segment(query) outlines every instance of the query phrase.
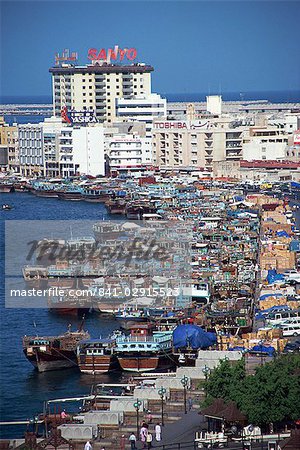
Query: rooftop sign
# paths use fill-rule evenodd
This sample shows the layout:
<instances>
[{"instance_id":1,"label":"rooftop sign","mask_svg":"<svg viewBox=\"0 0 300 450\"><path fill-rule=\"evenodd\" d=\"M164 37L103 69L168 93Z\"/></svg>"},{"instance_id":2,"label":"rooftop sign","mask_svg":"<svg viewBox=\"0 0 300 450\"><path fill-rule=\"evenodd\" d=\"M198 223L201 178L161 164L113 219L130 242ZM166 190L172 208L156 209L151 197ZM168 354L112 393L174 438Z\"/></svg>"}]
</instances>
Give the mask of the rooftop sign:
<instances>
[{"instance_id":1,"label":"rooftop sign","mask_svg":"<svg viewBox=\"0 0 300 450\"><path fill-rule=\"evenodd\" d=\"M103 61L107 62L116 61L122 61L126 58L131 61L135 60L137 56L137 50L134 48L126 48L122 49L116 46L112 50L112 48L107 49L107 50L103 48L99 50L91 47L88 51L88 59L92 61Z\"/></svg>"},{"instance_id":2,"label":"rooftop sign","mask_svg":"<svg viewBox=\"0 0 300 450\"><path fill-rule=\"evenodd\" d=\"M93 110L89 110L77 111L74 110L68 111L66 107L63 107L61 112L61 116L64 122L66 122L70 124L80 124L97 123L98 121Z\"/></svg>"},{"instance_id":3,"label":"rooftop sign","mask_svg":"<svg viewBox=\"0 0 300 450\"><path fill-rule=\"evenodd\" d=\"M55 63L57 66L61 63L66 62L76 62L78 59L78 53L76 52L71 52L71 54L69 49L64 49L64 50L61 55L58 53L55 54Z\"/></svg>"}]
</instances>

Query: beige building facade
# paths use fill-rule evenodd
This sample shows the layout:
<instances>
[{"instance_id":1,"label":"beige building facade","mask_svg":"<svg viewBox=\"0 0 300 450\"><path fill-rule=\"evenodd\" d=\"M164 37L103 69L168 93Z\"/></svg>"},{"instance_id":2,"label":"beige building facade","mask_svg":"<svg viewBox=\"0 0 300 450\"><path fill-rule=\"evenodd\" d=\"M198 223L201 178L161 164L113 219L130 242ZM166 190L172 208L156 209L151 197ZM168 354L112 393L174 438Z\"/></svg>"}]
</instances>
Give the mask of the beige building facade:
<instances>
[{"instance_id":1,"label":"beige building facade","mask_svg":"<svg viewBox=\"0 0 300 450\"><path fill-rule=\"evenodd\" d=\"M85 66L74 66L70 64L65 64L60 67L53 67L49 69L52 75L53 103L54 115L58 117L61 113L62 108L79 111L86 110L94 111L98 122L112 122L116 117L116 100L121 98L126 99L130 99L136 96L144 95L148 96L151 92L151 72L155 69L151 66L143 64L121 65L97 63Z\"/></svg>"},{"instance_id":2,"label":"beige building facade","mask_svg":"<svg viewBox=\"0 0 300 450\"><path fill-rule=\"evenodd\" d=\"M2 153L6 155L6 170L12 171L19 174L19 165L18 142L18 130L17 126L11 126L6 123L3 117L0 117L0 145L2 149Z\"/></svg>"},{"instance_id":3,"label":"beige building facade","mask_svg":"<svg viewBox=\"0 0 300 450\"><path fill-rule=\"evenodd\" d=\"M240 127L232 128L229 120L220 118L215 121L206 119L189 121L155 121L153 127L153 138L152 142L153 156L153 162L162 167L194 166L212 170L214 161L227 160L232 160L234 161L242 159L242 145L244 128Z\"/></svg>"}]
</instances>

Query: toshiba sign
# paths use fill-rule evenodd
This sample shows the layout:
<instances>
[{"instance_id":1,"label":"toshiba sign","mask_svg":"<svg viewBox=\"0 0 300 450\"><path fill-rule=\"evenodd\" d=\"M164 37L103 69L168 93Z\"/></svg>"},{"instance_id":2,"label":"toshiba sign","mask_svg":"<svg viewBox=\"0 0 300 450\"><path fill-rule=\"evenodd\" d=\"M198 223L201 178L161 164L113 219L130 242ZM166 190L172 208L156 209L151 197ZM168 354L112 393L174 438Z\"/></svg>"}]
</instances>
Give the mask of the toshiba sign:
<instances>
[{"instance_id":1,"label":"toshiba sign","mask_svg":"<svg viewBox=\"0 0 300 450\"><path fill-rule=\"evenodd\" d=\"M160 121L154 122L154 129L177 130L194 130L201 129L207 127L211 126L210 125L208 121L202 122L201 120L189 121L177 121L173 120L175 121Z\"/></svg>"},{"instance_id":2,"label":"toshiba sign","mask_svg":"<svg viewBox=\"0 0 300 450\"><path fill-rule=\"evenodd\" d=\"M187 123L182 121L179 122L175 121L167 121L163 122L155 122L154 124L154 128L159 129L187 129Z\"/></svg>"}]
</instances>

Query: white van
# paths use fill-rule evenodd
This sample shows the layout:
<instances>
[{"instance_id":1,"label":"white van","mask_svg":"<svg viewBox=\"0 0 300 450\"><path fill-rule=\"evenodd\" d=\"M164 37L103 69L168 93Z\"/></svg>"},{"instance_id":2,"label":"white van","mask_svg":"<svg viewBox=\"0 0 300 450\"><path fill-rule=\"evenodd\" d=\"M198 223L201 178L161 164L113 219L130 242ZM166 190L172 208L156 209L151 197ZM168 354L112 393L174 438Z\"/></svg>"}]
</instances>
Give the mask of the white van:
<instances>
[{"instance_id":1,"label":"white van","mask_svg":"<svg viewBox=\"0 0 300 450\"><path fill-rule=\"evenodd\" d=\"M293 319L297 319L298 317L300 320L300 309L296 309L298 310L286 310L273 312L267 315L266 318L266 324L272 326L277 326L282 324Z\"/></svg>"},{"instance_id":2,"label":"white van","mask_svg":"<svg viewBox=\"0 0 300 450\"><path fill-rule=\"evenodd\" d=\"M285 320L280 323L280 326L283 326L295 324L300 325L300 317L292 317L290 318Z\"/></svg>"},{"instance_id":3,"label":"white van","mask_svg":"<svg viewBox=\"0 0 300 450\"><path fill-rule=\"evenodd\" d=\"M283 325L283 323L280 327L282 330L283 337L298 336L300 336L300 324L293 324Z\"/></svg>"},{"instance_id":4,"label":"white van","mask_svg":"<svg viewBox=\"0 0 300 450\"><path fill-rule=\"evenodd\" d=\"M294 270L289 270L287 271L283 274L285 278L286 281L300 282L300 272L296 271L298 270L292 269Z\"/></svg>"}]
</instances>

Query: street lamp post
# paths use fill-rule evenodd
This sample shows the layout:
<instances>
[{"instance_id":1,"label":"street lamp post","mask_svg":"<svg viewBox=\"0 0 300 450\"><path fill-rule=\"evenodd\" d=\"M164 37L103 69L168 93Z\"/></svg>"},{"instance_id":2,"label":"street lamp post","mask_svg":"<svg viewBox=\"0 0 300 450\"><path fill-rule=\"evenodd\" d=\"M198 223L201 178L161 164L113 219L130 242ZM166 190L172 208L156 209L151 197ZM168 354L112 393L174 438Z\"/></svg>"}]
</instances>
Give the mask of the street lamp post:
<instances>
[{"instance_id":1,"label":"street lamp post","mask_svg":"<svg viewBox=\"0 0 300 450\"><path fill-rule=\"evenodd\" d=\"M185 374L184 376L181 380L182 386L183 384L184 392L184 413L187 414L187 410L186 397L186 390L188 383L189 380L187 376Z\"/></svg>"},{"instance_id":2,"label":"street lamp post","mask_svg":"<svg viewBox=\"0 0 300 450\"><path fill-rule=\"evenodd\" d=\"M205 376L205 384L207 384L208 376L211 372L211 369L207 366L205 365L202 369L202 371ZM205 389L205 397L207 397L207 392Z\"/></svg>"},{"instance_id":3,"label":"street lamp post","mask_svg":"<svg viewBox=\"0 0 300 450\"><path fill-rule=\"evenodd\" d=\"M163 409L164 405L164 397L166 393L166 389L162 387L161 387L158 392L159 395L161 399L161 423L163 427L164 425L164 413Z\"/></svg>"},{"instance_id":4,"label":"street lamp post","mask_svg":"<svg viewBox=\"0 0 300 450\"><path fill-rule=\"evenodd\" d=\"M138 440L139 432L139 410L142 403L139 399L137 399L133 406L135 407L136 411L136 426L137 434L137 438Z\"/></svg>"}]
</instances>

